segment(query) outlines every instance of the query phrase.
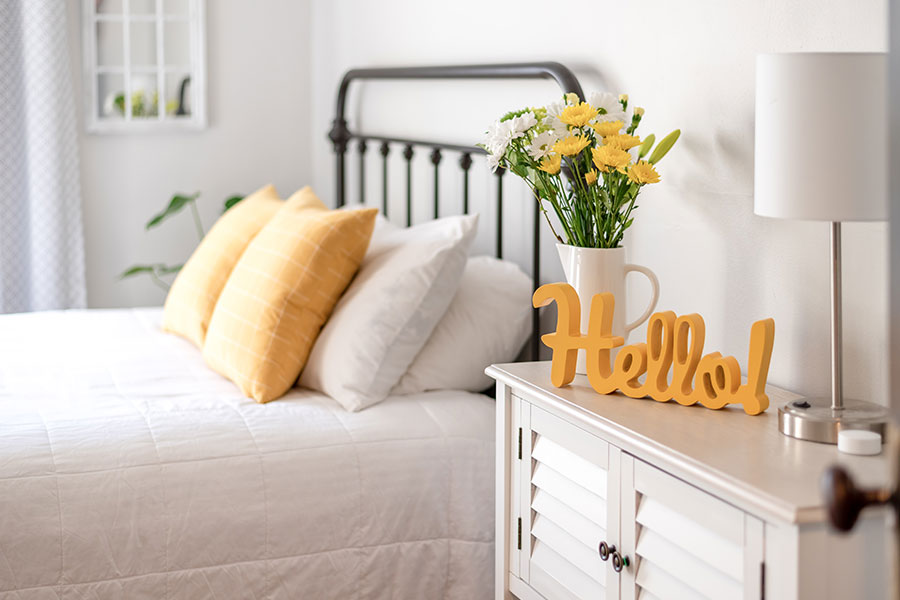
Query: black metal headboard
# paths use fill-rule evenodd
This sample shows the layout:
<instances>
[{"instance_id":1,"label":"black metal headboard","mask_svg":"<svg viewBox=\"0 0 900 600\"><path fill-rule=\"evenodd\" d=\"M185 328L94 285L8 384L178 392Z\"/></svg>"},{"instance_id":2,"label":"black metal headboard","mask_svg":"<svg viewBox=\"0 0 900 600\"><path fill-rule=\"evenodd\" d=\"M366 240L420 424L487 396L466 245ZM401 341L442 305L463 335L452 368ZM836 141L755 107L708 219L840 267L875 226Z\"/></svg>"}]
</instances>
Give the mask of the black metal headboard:
<instances>
[{"instance_id":1,"label":"black metal headboard","mask_svg":"<svg viewBox=\"0 0 900 600\"><path fill-rule=\"evenodd\" d=\"M583 99L583 92L579 82L570 69L557 62L528 63L447 66L352 69L345 73L338 90L335 117L329 134L336 156L336 195L338 207L346 205L345 167L347 150L352 139L357 141L360 180L359 203L365 204L365 156L369 142L380 143L379 149L383 162L382 211L388 216L388 159L392 143L403 146L403 157L406 161L406 221L409 226L412 221L412 161L415 146L431 149L430 159L434 167L434 195L433 218L439 218L439 167L445 151L458 153L463 179L463 213L469 214L469 191L468 180L473 154L482 155L487 152L476 146L468 146L435 141L386 136L373 136L351 131L345 118L346 97L351 83L356 80L445 79L554 79L564 93L574 92ZM540 285L540 216L537 201L534 205L534 227L532 235L532 276L535 289ZM505 169L498 169L495 174L497 178L497 212L496 257L503 258L503 192L502 179ZM533 314L532 355L537 358L540 340L539 314L536 309Z\"/></svg>"}]
</instances>

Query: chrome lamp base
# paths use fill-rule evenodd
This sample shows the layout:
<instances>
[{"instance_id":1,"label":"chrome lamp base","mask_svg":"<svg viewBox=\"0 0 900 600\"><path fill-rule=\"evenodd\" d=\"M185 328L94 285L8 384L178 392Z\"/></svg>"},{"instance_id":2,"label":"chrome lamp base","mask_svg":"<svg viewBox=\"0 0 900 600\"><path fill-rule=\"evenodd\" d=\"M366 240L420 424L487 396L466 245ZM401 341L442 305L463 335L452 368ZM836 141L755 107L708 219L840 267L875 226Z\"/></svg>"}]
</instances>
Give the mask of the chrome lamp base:
<instances>
[{"instance_id":1,"label":"chrome lamp base","mask_svg":"<svg viewBox=\"0 0 900 600\"><path fill-rule=\"evenodd\" d=\"M885 425L888 415L885 407L867 401L844 399L842 409L832 409L832 398L801 398L781 406L778 411L779 429L785 435L799 439L823 443L836 444L838 440L838 432L845 429L866 430L877 432L884 438L885 432Z\"/></svg>"}]
</instances>

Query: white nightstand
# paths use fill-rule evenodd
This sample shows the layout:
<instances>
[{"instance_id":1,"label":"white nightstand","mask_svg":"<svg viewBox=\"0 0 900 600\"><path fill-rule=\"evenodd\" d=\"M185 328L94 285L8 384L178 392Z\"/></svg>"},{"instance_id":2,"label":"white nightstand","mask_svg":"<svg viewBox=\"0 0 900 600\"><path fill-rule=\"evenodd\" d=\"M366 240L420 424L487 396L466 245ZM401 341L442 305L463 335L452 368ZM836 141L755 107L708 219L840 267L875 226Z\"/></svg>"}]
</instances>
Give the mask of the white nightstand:
<instances>
[{"instance_id":1,"label":"white nightstand","mask_svg":"<svg viewBox=\"0 0 900 600\"><path fill-rule=\"evenodd\" d=\"M840 455L835 446L793 440L778 433L776 407L795 396L769 387L770 409L753 418L735 407L717 411L595 393L582 375L566 388L554 388L549 381L549 362L491 365L486 372L497 381L497 507L496 597L535 600L686 598L883 598L887 596L887 550L890 539L886 510L867 511L850 536L831 532L819 491L819 477L826 468L840 462L861 485L884 487L889 480L886 458Z\"/></svg>"}]
</instances>

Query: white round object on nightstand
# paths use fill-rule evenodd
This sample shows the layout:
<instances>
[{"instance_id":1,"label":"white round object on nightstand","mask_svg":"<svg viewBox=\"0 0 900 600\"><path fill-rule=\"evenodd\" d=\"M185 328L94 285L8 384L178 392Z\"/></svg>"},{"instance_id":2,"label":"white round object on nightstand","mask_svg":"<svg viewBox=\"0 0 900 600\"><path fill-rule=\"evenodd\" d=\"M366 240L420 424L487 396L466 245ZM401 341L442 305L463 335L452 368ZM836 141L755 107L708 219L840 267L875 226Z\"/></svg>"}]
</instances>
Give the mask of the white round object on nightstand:
<instances>
[{"instance_id":1,"label":"white round object on nightstand","mask_svg":"<svg viewBox=\"0 0 900 600\"><path fill-rule=\"evenodd\" d=\"M876 455L881 453L882 445L882 439L881 435L875 432L866 430L842 430L838 432L838 449L840 452L857 455Z\"/></svg>"}]
</instances>

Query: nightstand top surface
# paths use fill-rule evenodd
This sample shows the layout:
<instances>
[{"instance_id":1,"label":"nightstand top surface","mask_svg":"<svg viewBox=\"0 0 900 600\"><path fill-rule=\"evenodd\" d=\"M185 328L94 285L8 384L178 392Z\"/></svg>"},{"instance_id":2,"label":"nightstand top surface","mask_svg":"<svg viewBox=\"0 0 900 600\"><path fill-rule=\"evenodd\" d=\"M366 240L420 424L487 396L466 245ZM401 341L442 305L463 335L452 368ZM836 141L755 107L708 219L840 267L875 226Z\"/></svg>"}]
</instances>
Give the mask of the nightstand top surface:
<instances>
[{"instance_id":1,"label":"nightstand top surface","mask_svg":"<svg viewBox=\"0 0 900 600\"><path fill-rule=\"evenodd\" d=\"M487 369L488 375L512 388L513 393L526 396L536 404L562 414L572 422L630 453L760 517L796 523L824 521L826 514L819 486L820 475L830 466L838 464L849 470L860 487L882 487L889 481L887 451L873 458L839 453L836 446L797 440L779 433L777 407L799 396L772 386L766 388L771 402L768 411L756 416L747 416L738 405L712 411L699 405L681 406L673 401L662 403L649 399L632 399L619 394L599 395L591 387L585 375L578 375L570 386L556 388L550 382L550 361L493 365Z\"/></svg>"}]
</instances>

